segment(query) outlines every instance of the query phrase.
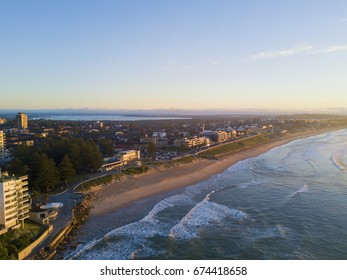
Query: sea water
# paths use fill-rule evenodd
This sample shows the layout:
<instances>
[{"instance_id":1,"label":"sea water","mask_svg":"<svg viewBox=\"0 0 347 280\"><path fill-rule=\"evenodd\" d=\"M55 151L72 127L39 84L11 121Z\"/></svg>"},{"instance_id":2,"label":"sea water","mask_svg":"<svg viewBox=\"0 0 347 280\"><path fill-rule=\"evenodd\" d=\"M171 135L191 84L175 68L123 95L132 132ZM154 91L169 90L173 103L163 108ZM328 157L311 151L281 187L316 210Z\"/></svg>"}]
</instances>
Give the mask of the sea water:
<instances>
[{"instance_id":1,"label":"sea water","mask_svg":"<svg viewBox=\"0 0 347 280\"><path fill-rule=\"evenodd\" d=\"M241 161L220 174L213 176L207 180L181 190L157 197L155 202L141 201L127 208L102 218L94 218L81 228L79 234L83 241L76 249L66 255L66 259L248 259L347 259L347 129L295 141L274 149L260 156ZM122 224L118 221L127 215L133 218Z\"/></svg>"}]
</instances>

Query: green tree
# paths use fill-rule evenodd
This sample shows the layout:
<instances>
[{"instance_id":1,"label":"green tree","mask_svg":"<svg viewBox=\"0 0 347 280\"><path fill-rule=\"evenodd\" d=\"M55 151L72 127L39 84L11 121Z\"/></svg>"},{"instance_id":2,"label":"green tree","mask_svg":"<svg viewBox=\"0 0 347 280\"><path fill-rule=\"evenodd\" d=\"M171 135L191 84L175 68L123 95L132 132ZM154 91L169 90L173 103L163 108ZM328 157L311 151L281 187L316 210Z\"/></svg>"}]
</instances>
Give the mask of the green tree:
<instances>
[{"instance_id":1,"label":"green tree","mask_svg":"<svg viewBox=\"0 0 347 280\"><path fill-rule=\"evenodd\" d=\"M30 245L31 241L30 242L30 237L26 235L24 235L19 238L17 238L14 240L14 244L16 248L18 248L19 251L24 249L25 248Z\"/></svg>"},{"instance_id":2,"label":"green tree","mask_svg":"<svg viewBox=\"0 0 347 280\"><path fill-rule=\"evenodd\" d=\"M112 140L108 139L101 139L103 140L99 140L98 145L99 143L100 152L104 155L108 156L112 156L114 152L114 148Z\"/></svg>"},{"instance_id":3,"label":"green tree","mask_svg":"<svg viewBox=\"0 0 347 280\"><path fill-rule=\"evenodd\" d=\"M18 249L15 245L11 244L7 246L8 251L8 255L11 256L12 260L13 259L17 258L18 253Z\"/></svg>"},{"instance_id":4,"label":"green tree","mask_svg":"<svg viewBox=\"0 0 347 280\"><path fill-rule=\"evenodd\" d=\"M59 171L58 169L60 180L64 181L67 186L67 181L73 177L76 173L76 172L72 163L68 155L65 155L59 165Z\"/></svg>"},{"instance_id":5,"label":"green tree","mask_svg":"<svg viewBox=\"0 0 347 280\"><path fill-rule=\"evenodd\" d=\"M81 172L83 169L82 157L81 152L81 139L77 140L70 144L69 148L69 152L68 154L74 167L77 172Z\"/></svg>"},{"instance_id":6,"label":"green tree","mask_svg":"<svg viewBox=\"0 0 347 280\"><path fill-rule=\"evenodd\" d=\"M147 148L150 158L153 160L155 159L156 147L154 142L152 141L150 141Z\"/></svg>"},{"instance_id":7,"label":"green tree","mask_svg":"<svg viewBox=\"0 0 347 280\"><path fill-rule=\"evenodd\" d=\"M83 167L85 170L92 171L96 171L101 168L102 162L102 158L98 148L94 142L90 141L84 141L86 142L82 143L81 151L83 162Z\"/></svg>"},{"instance_id":8,"label":"green tree","mask_svg":"<svg viewBox=\"0 0 347 280\"><path fill-rule=\"evenodd\" d=\"M1 244L0 245L0 260L6 260L8 257L8 249L6 248Z\"/></svg>"},{"instance_id":9,"label":"green tree","mask_svg":"<svg viewBox=\"0 0 347 280\"><path fill-rule=\"evenodd\" d=\"M21 160L17 157L15 157L11 162L8 168L8 169L10 173L15 175L20 176L26 175L29 169L28 170L28 166L23 164L22 160Z\"/></svg>"},{"instance_id":10,"label":"green tree","mask_svg":"<svg viewBox=\"0 0 347 280\"><path fill-rule=\"evenodd\" d=\"M35 189L42 191L48 192L52 190L57 183L58 181L58 172L54 161L51 159L45 154L44 154L40 156L39 161L36 172L35 173L35 178L33 182Z\"/></svg>"},{"instance_id":11,"label":"green tree","mask_svg":"<svg viewBox=\"0 0 347 280\"><path fill-rule=\"evenodd\" d=\"M19 146L16 146L13 153L14 157L20 159L24 165L29 165L32 156L34 152L34 147L21 145L17 145Z\"/></svg>"}]
</instances>

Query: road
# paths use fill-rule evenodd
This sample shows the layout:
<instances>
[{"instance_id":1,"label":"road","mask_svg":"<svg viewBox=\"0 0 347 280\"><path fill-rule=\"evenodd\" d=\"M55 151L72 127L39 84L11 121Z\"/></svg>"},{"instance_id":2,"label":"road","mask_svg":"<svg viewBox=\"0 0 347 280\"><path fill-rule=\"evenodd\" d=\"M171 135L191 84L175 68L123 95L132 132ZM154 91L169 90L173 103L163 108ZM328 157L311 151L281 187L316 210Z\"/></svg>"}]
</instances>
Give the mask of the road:
<instances>
[{"instance_id":1,"label":"road","mask_svg":"<svg viewBox=\"0 0 347 280\"><path fill-rule=\"evenodd\" d=\"M48 202L58 202L63 203L63 207L59 209L58 217L53 221L49 223L53 226L53 230L48 237L43 240L33 251L27 258L30 259L36 254L38 254L39 250L48 246L67 224L72 218L72 209L79 203L83 196L73 191L80 185L91 180L111 174L116 174L120 172L120 170L115 171L114 169L110 171L97 173L98 174L92 174L89 179L73 185L71 186L65 191L59 194L49 196Z\"/></svg>"}]
</instances>

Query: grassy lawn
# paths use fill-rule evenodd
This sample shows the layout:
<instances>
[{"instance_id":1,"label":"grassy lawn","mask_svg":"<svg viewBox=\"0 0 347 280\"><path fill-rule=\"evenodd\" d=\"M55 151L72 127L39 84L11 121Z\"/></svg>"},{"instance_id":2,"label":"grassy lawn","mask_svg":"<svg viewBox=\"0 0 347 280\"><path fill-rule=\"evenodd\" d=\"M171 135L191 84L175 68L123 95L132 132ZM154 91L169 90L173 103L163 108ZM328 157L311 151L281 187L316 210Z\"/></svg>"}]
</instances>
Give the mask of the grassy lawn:
<instances>
[{"instance_id":1,"label":"grassy lawn","mask_svg":"<svg viewBox=\"0 0 347 280\"><path fill-rule=\"evenodd\" d=\"M235 151L245 147L251 146L270 140L270 137L263 134L262 134L252 137L233 142L213 148L210 149L203 152L198 155L205 158L213 157L226 153Z\"/></svg>"},{"instance_id":2,"label":"grassy lawn","mask_svg":"<svg viewBox=\"0 0 347 280\"><path fill-rule=\"evenodd\" d=\"M155 167L158 167L166 165L166 162L160 161L162 162L152 162L149 164Z\"/></svg>"},{"instance_id":3,"label":"grassy lawn","mask_svg":"<svg viewBox=\"0 0 347 280\"><path fill-rule=\"evenodd\" d=\"M37 239L38 237L42 235L42 234L47 228L47 226L42 225L28 219L26 219L24 223L24 230L26 230L30 232L33 237L33 239Z\"/></svg>"},{"instance_id":4,"label":"grassy lawn","mask_svg":"<svg viewBox=\"0 0 347 280\"><path fill-rule=\"evenodd\" d=\"M266 141L270 140L270 137L266 135L262 134L249 138L239 141L242 143L246 146L252 146Z\"/></svg>"},{"instance_id":5,"label":"grassy lawn","mask_svg":"<svg viewBox=\"0 0 347 280\"><path fill-rule=\"evenodd\" d=\"M124 177L124 174L109 174L100 178L96 178L86 182L80 185L76 190L77 191L81 191L90 189L91 187L101 185L110 183L117 180L120 180L123 175Z\"/></svg>"},{"instance_id":6,"label":"grassy lawn","mask_svg":"<svg viewBox=\"0 0 347 280\"><path fill-rule=\"evenodd\" d=\"M209 149L199 154L199 156L206 158L215 156L221 154L234 151L242 148L242 145L238 142L233 142L231 143L225 144L225 145Z\"/></svg>"},{"instance_id":7,"label":"grassy lawn","mask_svg":"<svg viewBox=\"0 0 347 280\"><path fill-rule=\"evenodd\" d=\"M148 171L149 169L149 167L145 165L143 165L139 167L131 167L124 170L122 172L127 175L135 175L144 173Z\"/></svg>"},{"instance_id":8,"label":"grassy lawn","mask_svg":"<svg viewBox=\"0 0 347 280\"><path fill-rule=\"evenodd\" d=\"M183 164L187 164L192 162L197 159L196 158L195 156L185 156L187 157L182 157L182 158L170 161L167 162L169 166L175 166Z\"/></svg>"}]
</instances>

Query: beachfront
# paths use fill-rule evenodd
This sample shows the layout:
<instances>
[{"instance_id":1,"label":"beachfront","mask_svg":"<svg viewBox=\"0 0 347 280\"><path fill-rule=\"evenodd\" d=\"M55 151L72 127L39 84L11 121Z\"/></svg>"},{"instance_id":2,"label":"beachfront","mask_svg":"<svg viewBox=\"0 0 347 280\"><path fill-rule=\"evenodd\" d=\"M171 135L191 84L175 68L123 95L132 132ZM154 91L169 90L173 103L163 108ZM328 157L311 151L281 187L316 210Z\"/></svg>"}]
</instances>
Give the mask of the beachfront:
<instances>
[{"instance_id":1,"label":"beachfront","mask_svg":"<svg viewBox=\"0 0 347 280\"><path fill-rule=\"evenodd\" d=\"M94 206L86 223L76 231L63 251L57 254L57 258L76 259L144 259L150 258L167 259L185 259L234 258L258 259L264 256L275 259L289 258L298 259L310 258L310 253L317 254L317 258L324 257L324 249L318 246L308 249L295 247L307 236L305 224L315 228L321 220L312 215L317 209L310 210L322 199L342 202L340 183L341 170L335 166L331 160L331 153L342 148L346 129L324 134L329 130L319 131L288 135L280 139L232 153L213 160L200 159L195 162L161 170L152 170L148 173L113 184L98 187L89 191L96 194ZM266 248L273 246L277 248L266 252L275 252L269 255L257 247ZM333 218L339 219L340 215L336 214L333 207L328 206ZM323 235L338 227L327 227ZM342 256L337 254L332 248L331 257ZM290 246L283 251L280 246ZM279 242L275 245L267 239ZM309 219L304 224L301 220ZM202 247L201 243L210 244ZM203 249L207 247L214 250Z\"/></svg>"},{"instance_id":2,"label":"beachfront","mask_svg":"<svg viewBox=\"0 0 347 280\"><path fill-rule=\"evenodd\" d=\"M303 132L299 133L287 134L278 139L272 140L229 153L221 156L215 159L199 159L191 163L168 168L161 170L152 168L149 172L107 185L95 187L91 188L88 192L92 192L95 196L93 203L93 207L90 212L90 218L94 218L108 214L127 206L136 201L158 194L186 187L195 184L223 171L239 161L260 155L274 148L288 143L295 140L304 138L338 129L339 128L328 128L326 129Z\"/></svg>"}]
</instances>

